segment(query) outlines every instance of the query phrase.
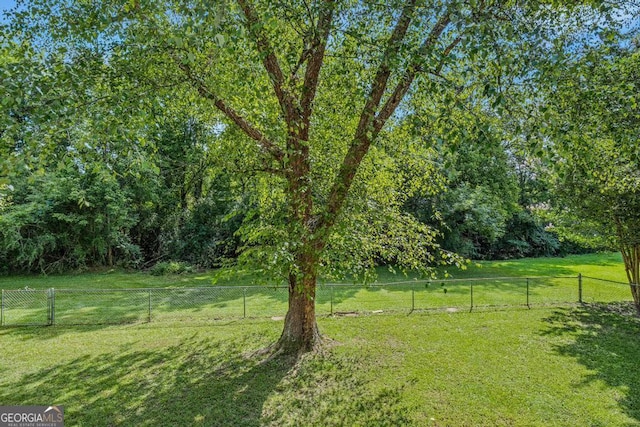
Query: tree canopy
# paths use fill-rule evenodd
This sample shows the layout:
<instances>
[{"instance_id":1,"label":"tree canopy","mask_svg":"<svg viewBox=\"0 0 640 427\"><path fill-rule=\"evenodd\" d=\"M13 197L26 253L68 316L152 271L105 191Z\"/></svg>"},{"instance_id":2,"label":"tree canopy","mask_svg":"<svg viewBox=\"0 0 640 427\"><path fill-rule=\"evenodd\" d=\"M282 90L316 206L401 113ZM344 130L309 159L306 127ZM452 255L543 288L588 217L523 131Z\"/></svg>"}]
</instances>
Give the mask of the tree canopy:
<instances>
[{"instance_id":1,"label":"tree canopy","mask_svg":"<svg viewBox=\"0 0 640 427\"><path fill-rule=\"evenodd\" d=\"M95 219L89 208L101 210L104 241L92 247L108 259L114 247L127 247L119 238L133 226L126 211L111 211L109 199L124 205L141 202L149 219L164 209L159 201L171 197L174 214L190 204L202 203L204 188L213 198L219 189L243 209L220 210L220 218L239 218L240 261L253 261L264 273L289 283L289 310L278 348L311 350L320 340L313 303L319 272L364 271L378 258L425 271L439 263L460 263L460 258L437 245L437 230L403 209L413 195L435 194L443 184L437 173L442 140L459 152L458 157L498 149L495 125L481 116L498 116L514 101L512 88L526 83L543 70L554 68L553 54L589 42L592 32L620 10L608 1L529 1L457 0L361 2L340 1L282 2L241 0L216 3L189 1L111 0L96 4L74 0L32 0L19 5L2 34L2 78L8 94L3 102L2 148L7 155L7 170L24 170L31 176L46 175L50 166L73 169L81 189L116 180L125 191L96 195L101 204L82 191L67 191L53 206L75 199L79 211ZM461 202L475 197L508 214L510 202L502 206L479 189L458 186ZM80 215L68 219L66 207L55 219L79 227L98 227ZM164 182L153 197L139 198L142 183ZM222 189L202 175L203 169L216 170L215 181L229 179ZM1 203L13 204L6 181ZM24 228L15 228L8 240L21 239ZM163 159L149 163L148 152ZM495 231L501 225L485 224Z\"/></svg>"},{"instance_id":2,"label":"tree canopy","mask_svg":"<svg viewBox=\"0 0 640 427\"><path fill-rule=\"evenodd\" d=\"M640 123L637 86L640 81L640 53L635 46L591 51L581 60L571 63L568 72L562 73L549 96L549 104L552 109L550 135L552 142L554 181L562 207L556 207L558 222L557 227L563 234L586 236L591 241L596 235L603 244L619 249L622 253L635 303L640 312L640 245Z\"/></svg>"}]
</instances>

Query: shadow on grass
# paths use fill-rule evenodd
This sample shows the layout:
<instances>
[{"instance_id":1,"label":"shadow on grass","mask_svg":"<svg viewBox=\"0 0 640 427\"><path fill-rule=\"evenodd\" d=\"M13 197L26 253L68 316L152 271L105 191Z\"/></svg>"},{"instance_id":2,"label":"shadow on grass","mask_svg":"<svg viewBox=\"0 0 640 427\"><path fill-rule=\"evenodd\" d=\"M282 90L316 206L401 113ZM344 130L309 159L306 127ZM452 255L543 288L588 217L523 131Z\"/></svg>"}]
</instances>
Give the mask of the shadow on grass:
<instances>
[{"instance_id":1,"label":"shadow on grass","mask_svg":"<svg viewBox=\"0 0 640 427\"><path fill-rule=\"evenodd\" d=\"M358 361L341 359L329 353L308 355L298 359L287 357L270 357L243 353L261 340L256 334L222 342L198 340L195 335L177 345L153 350L136 351L128 348L100 355L86 355L24 376L0 389L0 400L4 405L53 404L65 405L65 420L70 425L107 426L170 426L193 425L213 426L314 425L405 425L409 422L399 389L375 389L356 375Z\"/></svg>"},{"instance_id":2,"label":"shadow on grass","mask_svg":"<svg viewBox=\"0 0 640 427\"><path fill-rule=\"evenodd\" d=\"M546 320L550 326L543 334L571 338L564 343L556 346L558 354L570 356L593 372L584 382L601 381L610 386L624 388L624 396L619 401L620 408L631 418L640 421L640 378L637 374L638 358L640 354L640 321L630 303L609 304L611 305L591 304L577 308L558 311Z\"/></svg>"},{"instance_id":3,"label":"shadow on grass","mask_svg":"<svg viewBox=\"0 0 640 427\"><path fill-rule=\"evenodd\" d=\"M90 333L114 326L110 325L75 325L73 326L8 326L0 329L0 339L4 336L12 336L17 337L24 341L32 340L37 341L46 341L67 334L81 334Z\"/></svg>"}]
</instances>

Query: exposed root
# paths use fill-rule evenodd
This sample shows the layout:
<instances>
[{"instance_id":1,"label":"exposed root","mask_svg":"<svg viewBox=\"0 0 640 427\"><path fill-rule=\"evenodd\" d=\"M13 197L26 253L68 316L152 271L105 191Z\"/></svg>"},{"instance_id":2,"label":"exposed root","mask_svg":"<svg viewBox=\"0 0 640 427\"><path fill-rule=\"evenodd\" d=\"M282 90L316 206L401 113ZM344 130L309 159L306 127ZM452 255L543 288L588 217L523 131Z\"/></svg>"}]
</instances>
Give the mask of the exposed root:
<instances>
[{"instance_id":1,"label":"exposed root","mask_svg":"<svg viewBox=\"0 0 640 427\"><path fill-rule=\"evenodd\" d=\"M619 315L638 318L640 315L640 308L633 302L614 302L610 303L583 303L582 305L586 307L592 307L604 312L614 313Z\"/></svg>"},{"instance_id":2,"label":"exposed root","mask_svg":"<svg viewBox=\"0 0 640 427\"><path fill-rule=\"evenodd\" d=\"M314 341L312 346L300 345L300 343L282 339L282 337L276 342L264 348L259 349L247 355L247 357L261 359L259 363L265 363L277 360L285 361L294 364L300 360L308 357L312 357L318 355L327 355L330 350L340 343L330 338L319 335Z\"/></svg>"}]
</instances>

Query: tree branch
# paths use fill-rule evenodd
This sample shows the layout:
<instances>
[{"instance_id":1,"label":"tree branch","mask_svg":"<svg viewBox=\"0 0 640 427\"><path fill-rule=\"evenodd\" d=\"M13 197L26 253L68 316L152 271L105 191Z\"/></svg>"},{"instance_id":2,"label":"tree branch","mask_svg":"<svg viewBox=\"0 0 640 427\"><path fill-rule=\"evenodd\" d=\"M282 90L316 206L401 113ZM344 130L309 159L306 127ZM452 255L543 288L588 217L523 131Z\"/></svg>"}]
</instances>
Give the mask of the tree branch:
<instances>
[{"instance_id":1,"label":"tree branch","mask_svg":"<svg viewBox=\"0 0 640 427\"><path fill-rule=\"evenodd\" d=\"M388 81L391 74L391 64L394 58L398 53L407 31L415 8L416 0L408 0L404 7L401 15L393 31L383 55L382 61L375 76L368 99L362 112L356 132L356 141L363 138L371 139L365 135L370 128L371 123L378 108L383 95L387 87Z\"/></svg>"},{"instance_id":2,"label":"tree branch","mask_svg":"<svg viewBox=\"0 0 640 427\"><path fill-rule=\"evenodd\" d=\"M443 67L446 59L459 43L461 42L462 38L461 36L458 36L445 48L442 54L442 57L440 62L436 68L433 73L435 75L439 75L442 70Z\"/></svg>"},{"instance_id":3,"label":"tree branch","mask_svg":"<svg viewBox=\"0 0 640 427\"><path fill-rule=\"evenodd\" d=\"M285 155L281 148L264 136L260 130L256 128L210 89L203 80L194 74L190 66L182 61L174 52L170 52L171 57L175 60L179 67L185 74L188 80L195 88L201 96L212 101L217 109L244 131L247 136L256 141L261 149L270 155L279 162L283 162ZM274 70L277 77L278 87L281 92L283 78L282 73L276 59L265 38L263 42L258 41L259 47L262 42L271 53L270 60L265 59L265 65L270 76L273 76L269 70L274 60ZM253 10L245 0L238 0L248 20L247 12L252 17L253 23L257 22L257 18ZM136 0L134 4L135 13L144 21L148 20L147 16L143 13L140 6L140 2ZM248 29L251 33L251 24ZM268 68L266 62L270 62Z\"/></svg>"},{"instance_id":4,"label":"tree branch","mask_svg":"<svg viewBox=\"0 0 640 427\"><path fill-rule=\"evenodd\" d=\"M374 134L377 135L387 121L393 114L408 91L416 76L422 69L421 63L428 52L436 43L450 22L450 17L447 11L438 21L428 36L422 44L416 56L412 62L407 68L403 76L394 90L393 94L389 97L377 116L374 121ZM449 46L444 50L447 56L459 41Z\"/></svg>"},{"instance_id":5,"label":"tree branch","mask_svg":"<svg viewBox=\"0 0 640 427\"><path fill-rule=\"evenodd\" d=\"M370 92L364 107L351 145L343 160L330 192L325 213L316 226L324 231L334 224L347 196L358 168L369 149L373 136L370 131L372 122L383 95L386 89L392 69L392 64L400 49L414 14L416 0L407 0L388 41L379 67L374 78Z\"/></svg>"},{"instance_id":6,"label":"tree branch","mask_svg":"<svg viewBox=\"0 0 640 427\"><path fill-rule=\"evenodd\" d=\"M274 50L271 45L266 35L261 28L261 23L257 14L250 0L237 0L245 16L247 29L253 38L255 42L259 52L263 57L263 64L271 80L274 91L285 116L286 123L291 124L296 121L296 112L294 99L288 91L284 88L285 78Z\"/></svg>"},{"instance_id":7,"label":"tree branch","mask_svg":"<svg viewBox=\"0 0 640 427\"><path fill-rule=\"evenodd\" d=\"M308 140L309 127L309 123L312 112L313 101L316 95L319 81L319 75L323 64L326 47L332 23L335 4L335 0L328 0L323 3L324 6L320 13L316 30L315 30L309 51L308 60L300 103L302 111L303 129L302 140ZM300 60L306 60L304 52Z\"/></svg>"},{"instance_id":8,"label":"tree branch","mask_svg":"<svg viewBox=\"0 0 640 427\"><path fill-rule=\"evenodd\" d=\"M211 100L217 109L244 131L244 133L257 142L261 149L272 155L274 159L281 162L284 158L284 153L281 148L264 136L264 134L250 123L236 111L231 107L227 105L225 101L218 96L197 76L193 72L190 66L182 62L179 58L174 56L179 68L184 72L188 79L202 97Z\"/></svg>"}]
</instances>

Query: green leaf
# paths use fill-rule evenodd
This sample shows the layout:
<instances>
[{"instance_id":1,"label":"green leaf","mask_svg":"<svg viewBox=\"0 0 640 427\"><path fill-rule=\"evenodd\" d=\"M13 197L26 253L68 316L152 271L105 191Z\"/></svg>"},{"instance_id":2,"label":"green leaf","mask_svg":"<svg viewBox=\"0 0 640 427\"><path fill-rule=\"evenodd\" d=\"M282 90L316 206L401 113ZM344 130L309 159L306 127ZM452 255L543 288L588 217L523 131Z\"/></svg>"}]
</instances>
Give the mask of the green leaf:
<instances>
[{"instance_id":1,"label":"green leaf","mask_svg":"<svg viewBox=\"0 0 640 427\"><path fill-rule=\"evenodd\" d=\"M216 43L220 48L224 47L225 41L225 39L223 35L221 34L216 34L214 38Z\"/></svg>"}]
</instances>

